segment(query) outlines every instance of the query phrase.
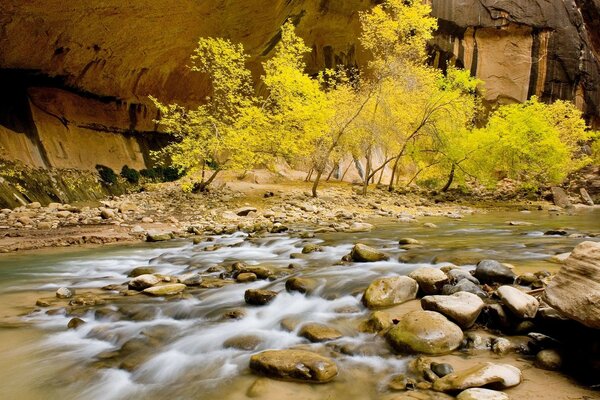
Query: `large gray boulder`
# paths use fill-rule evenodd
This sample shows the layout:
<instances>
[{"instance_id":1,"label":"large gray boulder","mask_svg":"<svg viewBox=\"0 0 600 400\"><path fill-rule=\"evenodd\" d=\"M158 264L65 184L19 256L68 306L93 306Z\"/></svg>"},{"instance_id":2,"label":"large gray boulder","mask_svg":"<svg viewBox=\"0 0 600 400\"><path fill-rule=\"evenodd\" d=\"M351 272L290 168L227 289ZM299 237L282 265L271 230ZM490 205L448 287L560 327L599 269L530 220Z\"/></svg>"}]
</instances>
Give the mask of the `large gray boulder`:
<instances>
[{"instance_id":1,"label":"large gray boulder","mask_svg":"<svg viewBox=\"0 0 600 400\"><path fill-rule=\"evenodd\" d=\"M480 313L484 307L484 303L481 298L474 294L466 292L459 292L449 296L440 295L430 296L426 296L421 299L421 305L424 310L437 311L456 323L464 329L471 327L475 322Z\"/></svg>"},{"instance_id":2,"label":"large gray boulder","mask_svg":"<svg viewBox=\"0 0 600 400\"><path fill-rule=\"evenodd\" d=\"M266 351L253 355L250 360L250 368L253 372L275 378L305 382L328 382L335 378L338 372L336 363L331 359L309 351L287 349L289 350L272 350Z\"/></svg>"},{"instance_id":3,"label":"large gray boulder","mask_svg":"<svg viewBox=\"0 0 600 400\"><path fill-rule=\"evenodd\" d=\"M563 314L591 328L600 329L600 243L588 241L579 244L567 259L565 264L547 287L543 297L548 304Z\"/></svg>"},{"instance_id":4,"label":"large gray boulder","mask_svg":"<svg viewBox=\"0 0 600 400\"><path fill-rule=\"evenodd\" d=\"M508 267L495 260L482 260L477 264L474 276L482 283L486 283L491 284L495 283L508 284L512 284L516 277L515 273Z\"/></svg>"}]
</instances>

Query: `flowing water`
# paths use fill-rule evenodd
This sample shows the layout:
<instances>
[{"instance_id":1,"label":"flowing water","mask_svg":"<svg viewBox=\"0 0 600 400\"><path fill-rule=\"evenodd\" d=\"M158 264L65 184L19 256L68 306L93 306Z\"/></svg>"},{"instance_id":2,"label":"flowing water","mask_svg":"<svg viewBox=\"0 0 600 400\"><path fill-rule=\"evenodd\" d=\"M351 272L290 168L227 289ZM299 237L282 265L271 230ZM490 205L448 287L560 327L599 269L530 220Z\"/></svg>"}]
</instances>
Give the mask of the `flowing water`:
<instances>
[{"instance_id":1,"label":"flowing water","mask_svg":"<svg viewBox=\"0 0 600 400\"><path fill-rule=\"evenodd\" d=\"M543 235L546 230L562 228L571 233L597 233L600 229L600 210L576 211L571 215L553 215L545 211L477 214L459 220L446 218L424 218L419 222L434 222L439 228L425 228L420 224L379 220L372 232L359 234L337 233L318 234L315 239L300 239L293 234L275 234L250 239L243 233L214 237L196 246L187 241L94 249L67 250L0 256L0 371L4 381L0 386L0 399L213 399L279 398L284 399L376 399L386 376L404 371L409 358L391 354L381 337L357 332L357 324L370 313L360 303L362 291L374 278L395 274L406 274L418 267L432 265L432 261L490 258L514 264L520 272L559 268L547 260L553 255L569 251L578 243L591 238ZM193 289L181 299L149 298L143 295L126 297L99 291L102 286L127 282L127 272L138 266L152 266L163 275L177 275L192 271L203 273L211 266L231 264L236 261L269 267L279 278L205 289ZM332 384L321 385L302 385L259 379L248 371L249 357L258 350L304 347L335 358L341 373ZM110 300L106 304L65 311L67 301L57 302L49 308L34 308L36 299L53 296L56 289L63 286L75 288L78 294L92 292ZM336 265L357 240L382 249L390 256L390 261ZM314 345L296 334L304 322L322 322L335 327L344 334L342 339ZM250 288L266 288L281 292L272 303L262 307L251 307L244 303L244 292ZM285 292L285 281L291 276L311 277L318 282L318 288L312 296ZM242 350L225 346L228 340L240 336L250 337L256 346L253 350ZM306 243L319 243L325 251L290 260L290 254L299 253ZM399 248L396 241L403 236L423 241L424 247L407 250ZM76 330L66 328L68 321L75 315L88 322ZM508 220L528 221L533 225L509 226ZM223 317L228 312L242 317L237 319ZM215 250L208 246L223 245Z\"/></svg>"}]
</instances>

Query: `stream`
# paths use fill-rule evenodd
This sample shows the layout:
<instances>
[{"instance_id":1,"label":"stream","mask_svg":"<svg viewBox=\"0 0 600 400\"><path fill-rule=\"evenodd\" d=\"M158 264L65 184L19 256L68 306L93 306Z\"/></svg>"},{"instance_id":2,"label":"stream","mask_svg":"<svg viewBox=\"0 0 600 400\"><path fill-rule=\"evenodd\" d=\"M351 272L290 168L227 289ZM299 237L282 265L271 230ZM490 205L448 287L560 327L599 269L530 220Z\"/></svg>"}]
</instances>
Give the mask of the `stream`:
<instances>
[{"instance_id":1,"label":"stream","mask_svg":"<svg viewBox=\"0 0 600 400\"><path fill-rule=\"evenodd\" d=\"M600 209L572 211L571 215L540 211L522 212L514 211L467 215L460 219L425 217L415 224L382 219L374 221L375 229L367 233L321 233L308 240L293 232L250 237L243 233L211 237L195 246L190 240L85 249L67 249L0 256L0 370L5 381L0 386L0 399L250 399L379 399L388 376L404 371L411 357L394 355L380 336L358 332L357 325L371 313L361 303L362 292L372 280L386 275L407 274L420 266L443 266L454 260L468 270L474 268L472 259L494 259L515 265L517 272L557 271L560 265L549 261L553 255L568 252L582 240L600 240L586 235L600 232ZM205 279L217 281L221 271L216 267L230 265L238 261L272 270L275 278L245 283L228 283L218 288L190 288L181 298L152 298L144 295L122 296L98 288L128 281L127 274L135 267L152 266L159 274L175 276L198 271ZM272 382L249 372L249 356L265 349L284 349L293 347L309 349L336 359L340 373L332 383L317 385ZM36 299L53 297L56 289L67 286L79 294L92 292L107 303L65 311L68 300L56 301L49 307L35 307ZM358 241L380 249L390 256L387 262L338 264ZM305 322L322 322L339 330L344 337L325 343L311 343L297 334ZM270 289L280 293L271 303L261 307L245 305L244 292L250 288ZM285 282L293 275L315 279L318 288L309 296L285 290ZM325 250L290 259L308 243L319 244ZM401 249L398 238L413 237L424 244L420 248ZM77 329L67 329L67 324L75 315L87 322ZM547 230L565 229L569 235L543 235ZM511 227L506 221L530 222ZM437 228L423 227L424 222L435 223ZM299 233L308 227L295 227ZM242 346L229 345L237 340Z\"/></svg>"}]
</instances>

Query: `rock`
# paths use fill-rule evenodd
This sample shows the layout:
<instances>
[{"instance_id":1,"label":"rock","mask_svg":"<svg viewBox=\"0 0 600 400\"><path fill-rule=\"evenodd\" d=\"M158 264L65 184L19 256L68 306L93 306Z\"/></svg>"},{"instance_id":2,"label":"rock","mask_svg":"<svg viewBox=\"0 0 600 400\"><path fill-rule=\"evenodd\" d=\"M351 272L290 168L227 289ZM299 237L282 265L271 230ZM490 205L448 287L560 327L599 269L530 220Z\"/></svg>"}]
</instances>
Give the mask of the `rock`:
<instances>
[{"instance_id":1,"label":"rock","mask_svg":"<svg viewBox=\"0 0 600 400\"><path fill-rule=\"evenodd\" d=\"M472 282L477 285L481 284L480 283L479 280L472 275L472 274L467 271L466 271L462 269L456 268L448 271L447 274L451 281L456 283L457 282L461 281L462 279L466 279Z\"/></svg>"},{"instance_id":2,"label":"rock","mask_svg":"<svg viewBox=\"0 0 600 400\"><path fill-rule=\"evenodd\" d=\"M250 305L265 305L272 301L276 297L278 293L274 291L258 289L248 289L245 293L244 298L246 303Z\"/></svg>"},{"instance_id":3,"label":"rock","mask_svg":"<svg viewBox=\"0 0 600 400\"><path fill-rule=\"evenodd\" d=\"M189 274L185 274L178 277L180 283L181 283L187 286L200 286L203 280L201 275L197 273L187 273Z\"/></svg>"},{"instance_id":4,"label":"rock","mask_svg":"<svg viewBox=\"0 0 600 400\"><path fill-rule=\"evenodd\" d=\"M535 282L539 279L536 275L530 272L519 275L516 280L516 283L523 286L529 286Z\"/></svg>"},{"instance_id":5,"label":"rock","mask_svg":"<svg viewBox=\"0 0 600 400\"><path fill-rule=\"evenodd\" d=\"M505 338L500 337L493 339L491 346L492 351L496 354L503 356L515 349L515 347L511 341Z\"/></svg>"},{"instance_id":6,"label":"rock","mask_svg":"<svg viewBox=\"0 0 600 400\"><path fill-rule=\"evenodd\" d=\"M242 272L244 273L239 273L236 277L236 281L242 283L252 282L257 280L257 275L251 272Z\"/></svg>"},{"instance_id":7,"label":"rock","mask_svg":"<svg viewBox=\"0 0 600 400\"><path fill-rule=\"evenodd\" d=\"M392 326L392 319L391 315L384 311L373 311L370 316L368 320L364 321L360 324L359 329L361 332L372 333L377 333L385 330Z\"/></svg>"},{"instance_id":8,"label":"rock","mask_svg":"<svg viewBox=\"0 0 600 400\"><path fill-rule=\"evenodd\" d=\"M392 390L397 391L411 390L415 388L416 382L412 379L403 374L399 374L392 377L388 383L388 388Z\"/></svg>"},{"instance_id":9,"label":"rock","mask_svg":"<svg viewBox=\"0 0 600 400\"><path fill-rule=\"evenodd\" d=\"M552 349L549 349L540 351L536 356L535 365L539 368L547 370L559 370L562 365L562 358L561 354L557 351Z\"/></svg>"},{"instance_id":10,"label":"rock","mask_svg":"<svg viewBox=\"0 0 600 400\"><path fill-rule=\"evenodd\" d=\"M323 249L320 245L314 244L308 244L303 247L301 252L304 254L307 254L315 252L321 252L324 250Z\"/></svg>"},{"instance_id":11,"label":"rock","mask_svg":"<svg viewBox=\"0 0 600 400\"><path fill-rule=\"evenodd\" d=\"M52 223L50 222L44 221L37 223L37 228L41 230L45 230L52 229Z\"/></svg>"},{"instance_id":12,"label":"rock","mask_svg":"<svg viewBox=\"0 0 600 400\"><path fill-rule=\"evenodd\" d=\"M486 283L490 284L497 283L501 283L512 284L517 277L511 269L495 260L482 260L477 264L474 276L482 283Z\"/></svg>"},{"instance_id":13,"label":"rock","mask_svg":"<svg viewBox=\"0 0 600 400\"><path fill-rule=\"evenodd\" d=\"M101 211L100 216L101 214L102 219L114 219L116 215L114 210L103 208Z\"/></svg>"},{"instance_id":14,"label":"rock","mask_svg":"<svg viewBox=\"0 0 600 400\"><path fill-rule=\"evenodd\" d=\"M38 299L35 304L39 307L47 307L51 306L51 302L49 300L43 299Z\"/></svg>"},{"instance_id":15,"label":"rock","mask_svg":"<svg viewBox=\"0 0 600 400\"><path fill-rule=\"evenodd\" d=\"M173 284L169 284L157 286L150 287L143 290L143 293L153 296L169 296L176 295L182 293L186 289L186 285L178 283Z\"/></svg>"},{"instance_id":16,"label":"rock","mask_svg":"<svg viewBox=\"0 0 600 400\"><path fill-rule=\"evenodd\" d=\"M585 188L580 188L580 196L584 204L588 205L589 206L594 206L594 202L593 200Z\"/></svg>"},{"instance_id":17,"label":"rock","mask_svg":"<svg viewBox=\"0 0 600 400\"><path fill-rule=\"evenodd\" d=\"M463 279L453 285L445 285L442 289L442 295L451 295L460 292L466 292L474 294L479 297L484 299L488 297L487 293L482 290L478 285L466 279Z\"/></svg>"},{"instance_id":18,"label":"rock","mask_svg":"<svg viewBox=\"0 0 600 400\"><path fill-rule=\"evenodd\" d=\"M531 296L512 286L501 286L496 292L505 306L516 316L523 319L530 318L534 318L539 307L539 302L535 297Z\"/></svg>"},{"instance_id":19,"label":"rock","mask_svg":"<svg viewBox=\"0 0 600 400\"><path fill-rule=\"evenodd\" d=\"M368 223L356 222L354 222L347 228L343 231L350 233L369 232L373 229L373 225Z\"/></svg>"},{"instance_id":20,"label":"rock","mask_svg":"<svg viewBox=\"0 0 600 400\"><path fill-rule=\"evenodd\" d=\"M170 232L148 232L146 235L146 240L149 242L158 242L170 240L173 238L173 234Z\"/></svg>"},{"instance_id":21,"label":"rock","mask_svg":"<svg viewBox=\"0 0 600 400\"><path fill-rule=\"evenodd\" d=\"M418 291L418 284L414 279L404 276L397 276L377 279L370 284L365 291L362 300L365 306L372 309L374 308L389 307L395 305L401 304L407 301L415 299Z\"/></svg>"},{"instance_id":22,"label":"rock","mask_svg":"<svg viewBox=\"0 0 600 400\"><path fill-rule=\"evenodd\" d=\"M264 341L260 337L252 335L243 335L239 336L235 336L226 340L223 344L223 347L228 348L233 348L241 350L245 350L248 351L256 349Z\"/></svg>"},{"instance_id":23,"label":"rock","mask_svg":"<svg viewBox=\"0 0 600 400\"><path fill-rule=\"evenodd\" d=\"M564 190L565 189L563 189L559 187L551 187L551 190L554 204L559 207L564 208L572 207L572 205L568 196Z\"/></svg>"},{"instance_id":24,"label":"rock","mask_svg":"<svg viewBox=\"0 0 600 400\"><path fill-rule=\"evenodd\" d=\"M521 371L517 368L508 364L498 364L488 362L484 363L479 363L472 367L462 371L453 373L437 380L433 384L433 389L437 391L448 392L480 387L492 384L500 388L508 388L518 385L522 379Z\"/></svg>"},{"instance_id":25,"label":"rock","mask_svg":"<svg viewBox=\"0 0 600 400\"><path fill-rule=\"evenodd\" d=\"M565 315L591 328L600 329L600 243L587 241L577 245L568 259L546 288L543 298L550 306Z\"/></svg>"},{"instance_id":26,"label":"rock","mask_svg":"<svg viewBox=\"0 0 600 400\"><path fill-rule=\"evenodd\" d=\"M328 382L334 379L338 372L337 366L333 360L331 359L309 351L287 349L289 350L272 350L266 351L253 355L250 360L250 368L253 372L275 378L306 382L312 382L321 383Z\"/></svg>"},{"instance_id":27,"label":"rock","mask_svg":"<svg viewBox=\"0 0 600 400\"><path fill-rule=\"evenodd\" d=\"M67 327L69 329L76 329L86 323L85 321L80 318L76 317L74 318L73 318L68 322Z\"/></svg>"},{"instance_id":28,"label":"rock","mask_svg":"<svg viewBox=\"0 0 600 400\"><path fill-rule=\"evenodd\" d=\"M42 207L40 202L33 202L28 204L25 206L29 209L40 209Z\"/></svg>"},{"instance_id":29,"label":"rock","mask_svg":"<svg viewBox=\"0 0 600 400\"><path fill-rule=\"evenodd\" d=\"M238 216L248 216L250 213L258 211L257 210L257 209L253 207L244 207L240 208L234 213Z\"/></svg>"},{"instance_id":30,"label":"rock","mask_svg":"<svg viewBox=\"0 0 600 400\"><path fill-rule=\"evenodd\" d=\"M148 274L143 274L145 275L140 275L136 277L128 282L128 289L133 290L141 291L145 289L156 285L161 282L161 279L154 275Z\"/></svg>"},{"instance_id":31,"label":"rock","mask_svg":"<svg viewBox=\"0 0 600 400\"><path fill-rule=\"evenodd\" d=\"M310 323L305 325L300 329L299 336L305 337L312 342L321 342L333 340L340 338L343 335L336 329L322 324L314 323Z\"/></svg>"},{"instance_id":32,"label":"rock","mask_svg":"<svg viewBox=\"0 0 600 400\"><path fill-rule=\"evenodd\" d=\"M155 268L149 267L136 267L131 271L129 272L128 277L133 277L133 278L137 277L141 275L151 274L155 274L157 272Z\"/></svg>"},{"instance_id":33,"label":"rock","mask_svg":"<svg viewBox=\"0 0 600 400\"><path fill-rule=\"evenodd\" d=\"M424 310L436 311L442 314L460 326L464 329L471 327L475 322L484 306L484 302L477 295L466 292L459 292L448 296L441 295L433 296L426 296L421 299L421 305Z\"/></svg>"},{"instance_id":34,"label":"rock","mask_svg":"<svg viewBox=\"0 0 600 400\"><path fill-rule=\"evenodd\" d=\"M285 283L286 290L290 292L297 291L301 293L310 294L316 289L317 285L317 281L313 279L307 278L297 277L293 277L289 279Z\"/></svg>"},{"instance_id":35,"label":"rock","mask_svg":"<svg viewBox=\"0 0 600 400\"><path fill-rule=\"evenodd\" d=\"M429 222L423 224L423 227L428 228L433 228L431 229L438 228L438 226L436 224Z\"/></svg>"},{"instance_id":36,"label":"rock","mask_svg":"<svg viewBox=\"0 0 600 400\"><path fill-rule=\"evenodd\" d=\"M430 295L439 293L442 289L444 285L448 282L448 278L446 274L440 270L436 268L427 267L423 267L415 270L411 272L408 276L413 279L417 281L419 287L425 294Z\"/></svg>"},{"instance_id":37,"label":"rock","mask_svg":"<svg viewBox=\"0 0 600 400\"><path fill-rule=\"evenodd\" d=\"M399 245L421 245L421 242L413 238L400 238L398 242Z\"/></svg>"},{"instance_id":38,"label":"rock","mask_svg":"<svg viewBox=\"0 0 600 400\"><path fill-rule=\"evenodd\" d=\"M481 388L472 388L463 391L457 396L456 400L509 400L509 396L502 392Z\"/></svg>"},{"instance_id":39,"label":"rock","mask_svg":"<svg viewBox=\"0 0 600 400\"><path fill-rule=\"evenodd\" d=\"M56 297L60 299L65 299L70 298L75 294L71 290L65 287L60 287L56 292Z\"/></svg>"},{"instance_id":40,"label":"rock","mask_svg":"<svg viewBox=\"0 0 600 400\"><path fill-rule=\"evenodd\" d=\"M454 368L450 364L446 363L440 363L432 362L430 366L431 370L439 377L443 377L449 374L454 372Z\"/></svg>"},{"instance_id":41,"label":"rock","mask_svg":"<svg viewBox=\"0 0 600 400\"><path fill-rule=\"evenodd\" d=\"M385 260L388 258L385 254L373 248L363 244L357 243L353 248L350 254L353 261L358 262L373 262Z\"/></svg>"},{"instance_id":42,"label":"rock","mask_svg":"<svg viewBox=\"0 0 600 400\"><path fill-rule=\"evenodd\" d=\"M430 311L412 311L403 316L397 325L391 328L386 335L386 339L391 346L398 351L404 351L417 352L429 354L444 354L452 351L459 347L463 339L463 333L461 329L441 314Z\"/></svg>"},{"instance_id":43,"label":"rock","mask_svg":"<svg viewBox=\"0 0 600 400\"><path fill-rule=\"evenodd\" d=\"M534 224L530 222L520 221L510 221L509 220L508 225L513 226L531 226Z\"/></svg>"}]
</instances>

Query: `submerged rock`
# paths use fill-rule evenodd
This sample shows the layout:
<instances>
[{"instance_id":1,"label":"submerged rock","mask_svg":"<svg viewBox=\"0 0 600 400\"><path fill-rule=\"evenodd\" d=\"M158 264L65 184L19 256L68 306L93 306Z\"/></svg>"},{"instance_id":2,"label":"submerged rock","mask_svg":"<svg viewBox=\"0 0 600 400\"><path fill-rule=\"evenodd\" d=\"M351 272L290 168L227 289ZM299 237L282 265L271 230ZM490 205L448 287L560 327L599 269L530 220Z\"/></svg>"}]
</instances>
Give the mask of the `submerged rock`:
<instances>
[{"instance_id":1,"label":"submerged rock","mask_svg":"<svg viewBox=\"0 0 600 400\"><path fill-rule=\"evenodd\" d=\"M543 298L549 305L563 314L591 328L600 329L600 243L587 241L576 246L564 265L546 288Z\"/></svg>"},{"instance_id":2,"label":"submerged rock","mask_svg":"<svg viewBox=\"0 0 600 400\"><path fill-rule=\"evenodd\" d=\"M482 283L486 283L491 284L495 283L512 284L516 277L515 273L511 269L497 261L493 260L482 260L477 264L474 276Z\"/></svg>"},{"instance_id":3,"label":"submerged rock","mask_svg":"<svg viewBox=\"0 0 600 400\"><path fill-rule=\"evenodd\" d=\"M257 289L247 289L244 295L245 302L250 305L265 305L272 301L276 297L278 293L274 291L269 290Z\"/></svg>"},{"instance_id":4,"label":"submerged rock","mask_svg":"<svg viewBox=\"0 0 600 400\"><path fill-rule=\"evenodd\" d=\"M334 379L338 372L337 366L333 360L310 351L287 349L289 350L272 350L266 351L253 355L250 360L250 368L253 372L271 377L282 379L286 379L303 382L312 382L321 383L328 382Z\"/></svg>"},{"instance_id":5,"label":"submerged rock","mask_svg":"<svg viewBox=\"0 0 600 400\"><path fill-rule=\"evenodd\" d=\"M385 254L373 248L363 244L357 243L353 248L350 254L352 261L359 262L373 262L385 260L388 258Z\"/></svg>"},{"instance_id":6,"label":"submerged rock","mask_svg":"<svg viewBox=\"0 0 600 400\"><path fill-rule=\"evenodd\" d=\"M442 289L445 284L448 283L448 278L446 274L439 269L435 268L427 267L423 267L415 270L411 272L408 276L413 279L417 281L420 289L427 295L431 295L439 293Z\"/></svg>"},{"instance_id":7,"label":"submerged rock","mask_svg":"<svg viewBox=\"0 0 600 400\"><path fill-rule=\"evenodd\" d=\"M285 286L287 291L291 292L296 291L302 293L309 294L314 291L317 286L317 281L313 279L308 278L296 277L292 277L286 281Z\"/></svg>"},{"instance_id":8,"label":"submerged rock","mask_svg":"<svg viewBox=\"0 0 600 400\"><path fill-rule=\"evenodd\" d=\"M444 354L452 351L459 347L463 339L463 332L457 325L451 322L440 313L429 311L413 311L403 316L398 324L391 328L386 335L387 340L393 348L399 351L419 352L429 354Z\"/></svg>"},{"instance_id":9,"label":"submerged rock","mask_svg":"<svg viewBox=\"0 0 600 400\"><path fill-rule=\"evenodd\" d=\"M133 290L141 291L145 289L156 285L161 282L161 279L154 275L148 274L143 274L145 275L140 275L136 277L128 282L128 289Z\"/></svg>"},{"instance_id":10,"label":"submerged rock","mask_svg":"<svg viewBox=\"0 0 600 400\"><path fill-rule=\"evenodd\" d=\"M157 272L155 268L151 267L137 267L135 268L129 272L128 277L134 278L139 276L142 275L151 274L149 275L154 274Z\"/></svg>"},{"instance_id":11,"label":"submerged rock","mask_svg":"<svg viewBox=\"0 0 600 400\"><path fill-rule=\"evenodd\" d=\"M241 350L253 350L257 348L263 341L260 337L252 335L242 335L240 336L235 336L226 340L223 344L223 347L228 348L233 348Z\"/></svg>"},{"instance_id":12,"label":"submerged rock","mask_svg":"<svg viewBox=\"0 0 600 400\"><path fill-rule=\"evenodd\" d=\"M484 363L480 363L472 367L462 371L453 373L437 380L433 384L433 390L439 391L448 392L480 387L492 384L499 388L508 388L518 385L522 379L521 371L517 368L508 364L498 364L488 362Z\"/></svg>"},{"instance_id":13,"label":"submerged rock","mask_svg":"<svg viewBox=\"0 0 600 400\"><path fill-rule=\"evenodd\" d=\"M300 329L299 336L305 337L312 342L321 342L338 339L343 336L337 329L330 327L326 325L315 323L310 323L305 325Z\"/></svg>"},{"instance_id":14,"label":"submerged rock","mask_svg":"<svg viewBox=\"0 0 600 400\"><path fill-rule=\"evenodd\" d=\"M484 306L484 302L477 295L466 292L459 292L449 296L440 295L434 296L426 296L421 299L421 305L424 310L427 310L439 312L465 329L471 327L475 322Z\"/></svg>"},{"instance_id":15,"label":"submerged rock","mask_svg":"<svg viewBox=\"0 0 600 400\"><path fill-rule=\"evenodd\" d=\"M397 276L377 279L370 284L365 291L362 300L366 307L373 308L389 307L395 305L401 304L407 301L415 299L418 291L418 284L414 279L404 276Z\"/></svg>"},{"instance_id":16,"label":"submerged rock","mask_svg":"<svg viewBox=\"0 0 600 400\"><path fill-rule=\"evenodd\" d=\"M504 305L516 316L523 319L528 318L534 318L539 307L539 302L535 297L531 296L512 286L501 286L497 291L497 293Z\"/></svg>"}]
</instances>

